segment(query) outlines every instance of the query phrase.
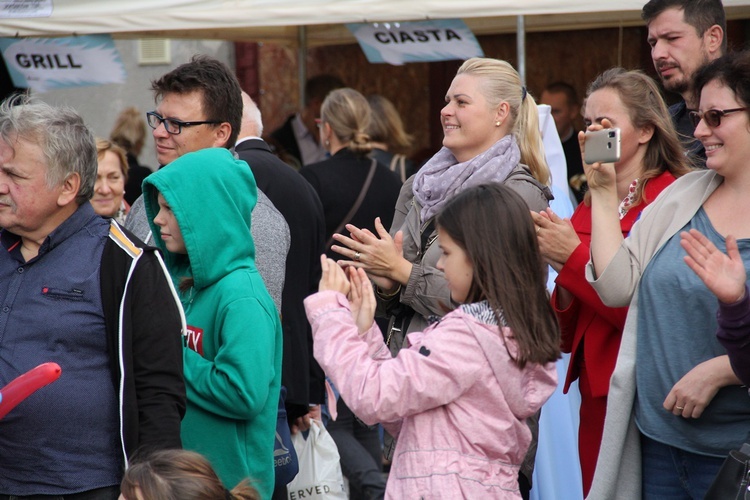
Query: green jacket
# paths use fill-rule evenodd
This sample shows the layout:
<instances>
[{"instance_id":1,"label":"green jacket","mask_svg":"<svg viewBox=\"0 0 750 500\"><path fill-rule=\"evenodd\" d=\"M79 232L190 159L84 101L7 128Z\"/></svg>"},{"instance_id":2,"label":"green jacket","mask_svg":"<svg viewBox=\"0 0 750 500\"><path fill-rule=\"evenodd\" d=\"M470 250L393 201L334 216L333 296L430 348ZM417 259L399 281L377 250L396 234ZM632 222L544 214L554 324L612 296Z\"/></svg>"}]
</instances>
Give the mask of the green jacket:
<instances>
[{"instance_id":1,"label":"green jacket","mask_svg":"<svg viewBox=\"0 0 750 500\"><path fill-rule=\"evenodd\" d=\"M184 352L184 372L188 402L181 430L184 448L199 452L208 458L227 487L231 488L245 478L251 479L263 498L271 498L274 481L274 442L281 374L282 333L279 315L255 266L253 243L250 230L251 214L257 198L256 184L251 171L245 161L235 160L227 149L211 148L184 155L147 178L143 185L145 207L156 245L164 252L166 264L176 288L186 277L193 278L193 286L180 294L188 326L188 335ZM188 255L167 252L159 228L153 221L159 210L157 192L162 194L177 219Z\"/></svg>"}]
</instances>

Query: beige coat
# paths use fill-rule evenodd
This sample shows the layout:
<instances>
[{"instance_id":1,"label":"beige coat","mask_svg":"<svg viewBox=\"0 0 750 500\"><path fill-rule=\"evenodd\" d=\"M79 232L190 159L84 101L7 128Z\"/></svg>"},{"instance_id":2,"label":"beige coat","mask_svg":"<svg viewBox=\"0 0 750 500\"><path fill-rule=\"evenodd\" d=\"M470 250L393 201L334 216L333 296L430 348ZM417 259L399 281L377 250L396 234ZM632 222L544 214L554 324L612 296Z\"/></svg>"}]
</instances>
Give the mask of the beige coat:
<instances>
[{"instance_id":1,"label":"beige coat","mask_svg":"<svg viewBox=\"0 0 750 500\"><path fill-rule=\"evenodd\" d=\"M592 263L587 265L586 276L605 304L611 307L629 306L616 366L610 382L604 431L592 487L586 499L603 500L641 500L641 463L640 436L634 418L635 378L638 307L638 286L643 272L651 259L664 244L693 218L705 201L724 179L713 171L704 170L683 176L662 192L656 200L643 211L641 218L633 227L629 237L625 239L611 262L596 279Z\"/></svg>"}]
</instances>

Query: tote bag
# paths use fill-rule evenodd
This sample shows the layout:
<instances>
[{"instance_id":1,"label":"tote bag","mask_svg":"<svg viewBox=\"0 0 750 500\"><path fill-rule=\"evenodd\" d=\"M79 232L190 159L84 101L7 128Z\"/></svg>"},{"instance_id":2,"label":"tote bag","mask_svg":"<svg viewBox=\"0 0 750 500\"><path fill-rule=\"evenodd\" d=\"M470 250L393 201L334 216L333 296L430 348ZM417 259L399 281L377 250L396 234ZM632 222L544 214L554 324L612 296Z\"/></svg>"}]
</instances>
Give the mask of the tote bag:
<instances>
[{"instance_id":1,"label":"tote bag","mask_svg":"<svg viewBox=\"0 0 750 500\"><path fill-rule=\"evenodd\" d=\"M287 485L288 500L322 500L344 500L348 498L345 492L339 454L335 443L330 435L321 422L313 419L307 438L303 438L303 433L299 432L291 437L298 457L299 465L299 472L292 482Z\"/></svg>"}]
</instances>

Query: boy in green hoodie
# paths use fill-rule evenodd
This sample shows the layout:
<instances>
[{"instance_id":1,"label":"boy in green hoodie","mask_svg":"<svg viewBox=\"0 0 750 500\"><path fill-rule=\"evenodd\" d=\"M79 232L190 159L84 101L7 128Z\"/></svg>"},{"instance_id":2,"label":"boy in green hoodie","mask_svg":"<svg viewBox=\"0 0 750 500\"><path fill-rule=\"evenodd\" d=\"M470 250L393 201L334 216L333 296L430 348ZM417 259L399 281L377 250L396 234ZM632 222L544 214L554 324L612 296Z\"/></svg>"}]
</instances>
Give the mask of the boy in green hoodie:
<instances>
[{"instance_id":1,"label":"boy in green hoodie","mask_svg":"<svg viewBox=\"0 0 750 500\"><path fill-rule=\"evenodd\" d=\"M183 155L145 180L143 186L145 206L156 244L164 253L167 267L180 295L188 326L188 334L184 352L184 367L188 404L181 431L184 448L199 452L210 460L224 484L232 486L249 477L263 498L270 498L274 482L273 453L281 373L282 337L280 317L254 264L254 247L250 231L251 213L257 198L255 180L248 165L223 148L210 148Z\"/></svg>"}]
</instances>

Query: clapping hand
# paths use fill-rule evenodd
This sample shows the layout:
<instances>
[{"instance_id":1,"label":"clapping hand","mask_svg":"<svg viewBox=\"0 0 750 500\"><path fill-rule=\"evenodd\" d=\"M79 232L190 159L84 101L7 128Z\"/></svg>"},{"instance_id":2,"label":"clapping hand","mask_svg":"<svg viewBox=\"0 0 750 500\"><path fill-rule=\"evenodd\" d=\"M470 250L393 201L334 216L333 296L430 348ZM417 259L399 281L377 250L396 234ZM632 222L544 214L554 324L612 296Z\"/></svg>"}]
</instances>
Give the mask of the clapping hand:
<instances>
[{"instance_id":1,"label":"clapping hand","mask_svg":"<svg viewBox=\"0 0 750 500\"><path fill-rule=\"evenodd\" d=\"M746 273L742 259L739 252L736 239L731 235L726 237L727 254L723 253L709 240L697 230L691 228L690 232L681 232L681 245L687 254L684 258L685 262L705 284L710 291L715 294L720 301L728 304L736 302L743 298L745 293Z\"/></svg>"},{"instance_id":2,"label":"clapping hand","mask_svg":"<svg viewBox=\"0 0 750 500\"><path fill-rule=\"evenodd\" d=\"M572 225L569 219L562 219L549 208L538 213L531 211L532 218L535 224L538 242L541 253L547 263L559 272L572 254L581 242Z\"/></svg>"},{"instance_id":3,"label":"clapping hand","mask_svg":"<svg viewBox=\"0 0 750 500\"><path fill-rule=\"evenodd\" d=\"M343 267L352 266L364 269L372 275L390 277L390 273L398 259L403 259L403 252L402 248L403 234L399 231L393 239L381 222L380 218L375 218L376 235L367 229L361 229L348 223L345 228L350 232L350 237L340 234L334 234L334 238L339 244L345 246L333 245L331 249L349 259L337 261Z\"/></svg>"},{"instance_id":4,"label":"clapping hand","mask_svg":"<svg viewBox=\"0 0 750 500\"><path fill-rule=\"evenodd\" d=\"M327 258L324 253L321 257L322 274L319 283L319 291L331 290L336 291L348 296L350 289L350 284L344 271L332 260Z\"/></svg>"},{"instance_id":5,"label":"clapping hand","mask_svg":"<svg viewBox=\"0 0 750 500\"><path fill-rule=\"evenodd\" d=\"M353 320L357 326L360 334L366 332L372 325L374 318L376 303L372 285L364 270L351 267L346 270L348 270L350 285L349 301Z\"/></svg>"}]
</instances>

